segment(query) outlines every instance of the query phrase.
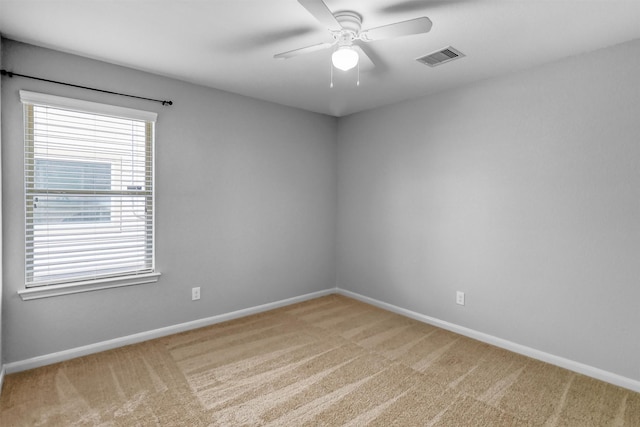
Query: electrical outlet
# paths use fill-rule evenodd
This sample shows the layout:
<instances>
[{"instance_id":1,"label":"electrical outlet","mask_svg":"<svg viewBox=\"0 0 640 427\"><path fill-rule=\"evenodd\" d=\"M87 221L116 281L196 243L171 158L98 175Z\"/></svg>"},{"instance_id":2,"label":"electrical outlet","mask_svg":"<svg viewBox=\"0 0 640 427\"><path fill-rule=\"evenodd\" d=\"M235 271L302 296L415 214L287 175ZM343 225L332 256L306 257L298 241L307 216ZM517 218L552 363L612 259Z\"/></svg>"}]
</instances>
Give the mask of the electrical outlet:
<instances>
[{"instance_id":1,"label":"electrical outlet","mask_svg":"<svg viewBox=\"0 0 640 427\"><path fill-rule=\"evenodd\" d=\"M192 300L199 300L200 298L200 287L196 287L192 288Z\"/></svg>"},{"instance_id":2,"label":"electrical outlet","mask_svg":"<svg viewBox=\"0 0 640 427\"><path fill-rule=\"evenodd\" d=\"M457 291L456 294L456 303L459 305L465 305L465 293L460 291Z\"/></svg>"}]
</instances>

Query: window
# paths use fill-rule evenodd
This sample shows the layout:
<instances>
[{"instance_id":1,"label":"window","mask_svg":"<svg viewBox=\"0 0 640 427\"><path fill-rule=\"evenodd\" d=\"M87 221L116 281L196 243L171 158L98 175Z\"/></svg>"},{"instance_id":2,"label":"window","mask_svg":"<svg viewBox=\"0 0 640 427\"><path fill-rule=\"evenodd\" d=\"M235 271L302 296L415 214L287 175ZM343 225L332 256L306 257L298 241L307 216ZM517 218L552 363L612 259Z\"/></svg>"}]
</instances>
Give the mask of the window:
<instances>
[{"instance_id":1,"label":"window","mask_svg":"<svg viewBox=\"0 0 640 427\"><path fill-rule=\"evenodd\" d=\"M153 281L157 280L154 263L154 126L157 114L147 112L47 95L21 91L25 122L25 278L27 290L46 287L59 289L77 285L85 290Z\"/></svg>"}]
</instances>

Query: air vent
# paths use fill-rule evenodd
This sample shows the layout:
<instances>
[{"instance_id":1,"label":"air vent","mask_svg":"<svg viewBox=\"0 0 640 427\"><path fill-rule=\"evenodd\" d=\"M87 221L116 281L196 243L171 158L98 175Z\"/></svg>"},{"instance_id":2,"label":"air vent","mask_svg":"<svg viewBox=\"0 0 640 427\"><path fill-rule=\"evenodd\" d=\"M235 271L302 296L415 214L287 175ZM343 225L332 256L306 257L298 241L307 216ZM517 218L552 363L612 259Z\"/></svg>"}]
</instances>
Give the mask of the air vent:
<instances>
[{"instance_id":1,"label":"air vent","mask_svg":"<svg viewBox=\"0 0 640 427\"><path fill-rule=\"evenodd\" d=\"M445 48L416 59L416 61L420 62L431 67L434 67L454 60L465 56L464 54L450 46Z\"/></svg>"}]
</instances>

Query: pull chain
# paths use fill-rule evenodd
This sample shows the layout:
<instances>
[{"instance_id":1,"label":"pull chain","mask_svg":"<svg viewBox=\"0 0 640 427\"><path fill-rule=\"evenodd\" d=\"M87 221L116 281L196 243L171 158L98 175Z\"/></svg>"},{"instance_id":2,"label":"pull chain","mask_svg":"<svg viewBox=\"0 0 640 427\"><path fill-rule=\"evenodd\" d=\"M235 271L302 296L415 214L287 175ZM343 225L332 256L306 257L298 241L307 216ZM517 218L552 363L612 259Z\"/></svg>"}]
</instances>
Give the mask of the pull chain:
<instances>
[{"instance_id":1,"label":"pull chain","mask_svg":"<svg viewBox=\"0 0 640 427\"><path fill-rule=\"evenodd\" d=\"M329 87L334 89L334 68L333 64L330 64L330 83ZM356 84L359 88L360 84L360 64L358 61L357 68L357 79Z\"/></svg>"},{"instance_id":2,"label":"pull chain","mask_svg":"<svg viewBox=\"0 0 640 427\"><path fill-rule=\"evenodd\" d=\"M330 67L330 88L332 88L334 87L333 78L333 65L331 62Z\"/></svg>"}]
</instances>

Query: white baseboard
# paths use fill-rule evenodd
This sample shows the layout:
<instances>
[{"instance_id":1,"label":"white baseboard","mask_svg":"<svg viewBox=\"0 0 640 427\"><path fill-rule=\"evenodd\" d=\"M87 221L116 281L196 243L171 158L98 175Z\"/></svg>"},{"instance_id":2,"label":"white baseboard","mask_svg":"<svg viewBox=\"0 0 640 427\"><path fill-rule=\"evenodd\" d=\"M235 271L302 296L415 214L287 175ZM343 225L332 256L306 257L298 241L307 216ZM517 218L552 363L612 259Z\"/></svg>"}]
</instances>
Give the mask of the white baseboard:
<instances>
[{"instance_id":1,"label":"white baseboard","mask_svg":"<svg viewBox=\"0 0 640 427\"><path fill-rule=\"evenodd\" d=\"M39 367L91 354L199 328L274 309L331 294L337 293L419 321L429 324L523 355L640 393L640 382L623 376L506 340L468 328L454 324L339 288L333 288L227 313L131 335L28 359L5 364L0 370L0 392L5 374L9 374Z\"/></svg>"},{"instance_id":2,"label":"white baseboard","mask_svg":"<svg viewBox=\"0 0 640 427\"><path fill-rule=\"evenodd\" d=\"M333 288L307 294L261 305L201 319L113 339L28 359L9 363L3 367L7 374L23 371L60 362L87 355L145 341L199 328L274 309L335 293L337 289Z\"/></svg>"},{"instance_id":3,"label":"white baseboard","mask_svg":"<svg viewBox=\"0 0 640 427\"><path fill-rule=\"evenodd\" d=\"M618 386L640 393L640 381L635 380L613 373L581 363L535 349L468 328L447 322L365 296L347 290L336 288L337 293L381 308L440 328L520 354L594 378Z\"/></svg>"}]
</instances>

